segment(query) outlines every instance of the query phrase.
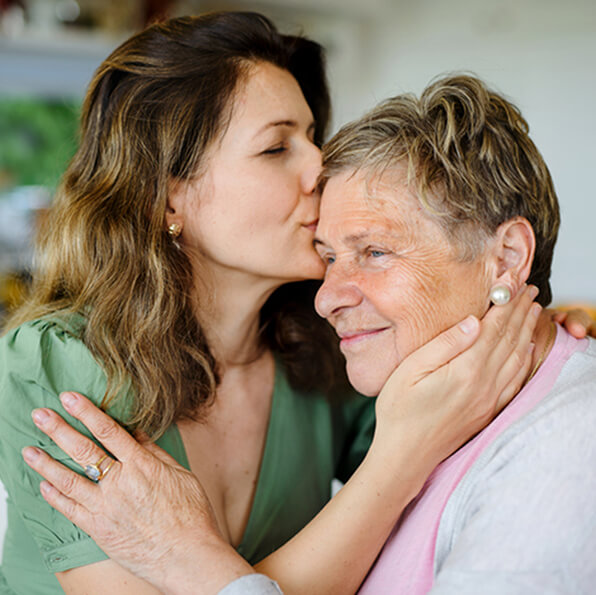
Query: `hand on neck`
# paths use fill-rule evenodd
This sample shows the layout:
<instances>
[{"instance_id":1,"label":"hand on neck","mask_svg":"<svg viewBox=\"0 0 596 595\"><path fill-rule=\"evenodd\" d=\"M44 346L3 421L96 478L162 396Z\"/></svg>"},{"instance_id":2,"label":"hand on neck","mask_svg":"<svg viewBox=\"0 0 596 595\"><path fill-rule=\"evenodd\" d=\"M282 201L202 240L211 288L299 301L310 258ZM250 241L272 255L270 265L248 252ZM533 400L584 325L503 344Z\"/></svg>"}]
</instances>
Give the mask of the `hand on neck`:
<instances>
[{"instance_id":1,"label":"hand on neck","mask_svg":"<svg viewBox=\"0 0 596 595\"><path fill-rule=\"evenodd\" d=\"M533 337L535 347L533 352L531 365L526 379L524 385L537 373L553 347L556 334L556 328L551 316L548 312L543 311L540 315Z\"/></svg>"}]
</instances>

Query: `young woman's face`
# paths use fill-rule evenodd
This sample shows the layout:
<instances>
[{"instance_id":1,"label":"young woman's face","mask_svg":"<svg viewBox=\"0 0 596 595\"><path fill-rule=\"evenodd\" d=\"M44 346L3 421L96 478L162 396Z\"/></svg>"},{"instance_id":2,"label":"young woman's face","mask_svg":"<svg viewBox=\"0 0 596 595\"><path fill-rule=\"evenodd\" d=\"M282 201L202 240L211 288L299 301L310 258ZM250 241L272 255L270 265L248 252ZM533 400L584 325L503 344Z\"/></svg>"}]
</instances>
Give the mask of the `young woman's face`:
<instances>
[{"instance_id":1,"label":"young woman's face","mask_svg":"<svg viewBox=\"0 0 596 595\"><path fill-rule=\"evenodd\" d=\"M319 211L319 197L315 191L316 181L321 165L320 151L313 143L314 125L313 116L297 82L290 73L268 63L259 63L253 67L235 95L230 122L221 140L215 142L207 158L205 172L193 184L173 193L170 203L176 215L182 215L183 232L181 240L190 253L197 250L201 255L201 262L216 272L235 271L259 278L277 280L282 282L322 277L323 265L312 244Z\"/></svg>"}]
</instances>

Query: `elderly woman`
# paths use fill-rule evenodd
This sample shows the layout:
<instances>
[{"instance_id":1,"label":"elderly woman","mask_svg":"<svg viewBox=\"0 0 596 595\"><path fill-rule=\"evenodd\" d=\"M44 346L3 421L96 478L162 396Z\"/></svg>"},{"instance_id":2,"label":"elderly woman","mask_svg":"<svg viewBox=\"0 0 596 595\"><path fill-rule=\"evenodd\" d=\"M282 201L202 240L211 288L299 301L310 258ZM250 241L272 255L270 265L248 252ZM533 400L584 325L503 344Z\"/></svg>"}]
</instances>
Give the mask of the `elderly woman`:
<instances>
[{"instance_id":1,"label":"elderly woman","mask_svg":"<svg viewBox=\"0 0 596 595\"><path fill-rule=\"evenodd\" d=\"M327 267L325 280L316 298L317 311L331 322L339 335L351 383L364 394L374 394L407 355L465 314L483 315L492 303L504 304L528 281L540 289L539 301L546 306L551 300L549 277L559 222L558 202L548 169L528 134L528 125L514 106L473 77L459 76L436 81L418 98L407 95L388 100L359 121L342 129L325 149L324 194L315 244ZM596 342L575 339L543 314L535 330L533 362L521 390L495 421L435 469L421 492L404 512L362 588L361 593L496 593L591 592L596 574L596 508L591 504L596 487L596 445L593 436L596 414Z\"/></svg>"},{"instance_id":2,"label":"elderly woman","mask_svg":"<svg viewBox=\"0 0 596 595\"><path fill-rule=\"evenodd\" d=\"M539 286L542 305L550 301L549 271L559 222L557 199L547 167L528 135L528 126L516 108L474 78L464 76L441 79L427 88L419 99L405 94L385 102L362 119L342 129L326 148L321 215L315 243L327 271L316 301L317 310L331 322L340 337L351 383L364 394L377 394L395 368L407 366L408 355L466 314L484 315L492 303L499 309L529 281ZM596 513L591 503L596 486L596 445L592 437L596 416L596 344L590 339L576 340L542 313L534 334L535 349L521 389L499 417L438 467L403 514L361 590L367 593L462 593L590 592L596 570ZM46 485L47 500L96 535L123 563L136 564L136 571L157 581L155 570L117 542L133 537L123 522L134 506L120 510L48 458L38 457L34 466L66 494ZM145 459L137 467L150 469L142 449L79 395L68 410L95 430L132 471L134 456ZM191 557L217 553L217 540L206 522L203 537L193 539L180 522L181 510L205 512L204 501L188 504L176 497L180 506L173 518ZM155 538L147 545L158 549L171 564L168 571L180 580L174 592L183 593L195 574L187 559L176 561ZM57 419L45 430L70 451L85 446L85 440ZM256 576L236 580L226 592L242 592ZM139 527L147 524L137 513Z\"/></svg>"}]
</instances>

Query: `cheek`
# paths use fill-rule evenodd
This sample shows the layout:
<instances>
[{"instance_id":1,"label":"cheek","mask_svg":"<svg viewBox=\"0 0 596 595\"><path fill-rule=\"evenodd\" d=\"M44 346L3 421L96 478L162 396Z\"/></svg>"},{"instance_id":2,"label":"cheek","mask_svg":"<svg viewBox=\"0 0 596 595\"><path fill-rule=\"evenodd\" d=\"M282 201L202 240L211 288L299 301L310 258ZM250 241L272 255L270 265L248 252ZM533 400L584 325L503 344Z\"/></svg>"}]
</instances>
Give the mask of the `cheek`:
<instances>
[{"instance_id":1,"label":"cheek","mask_svg":"<svg viewBox=\"0 0 596 595\"><path fill-rule=\"evenodd\" d=\"M417 261L408 260L384 280L385 290L376 294L384 297L377 303L377 308L394 326L394 341L397 360L401 361L412 352L458 320L462 309L454 293L454 282L449 268L436 260Z\"/></svg>"},{"instance_id":2,"label":"cheek","mask_svg":"<svg viewBox=\"0 0 596 595\"><path fill-rule=\"evenodd\" d=\"M449 285L448 276L437 270L436 266L410 260L404 262L398 267L384 274L384 278L380 279L379 286L374 292L379 298L377 302L377 309L391 322L409 327L418 327L429 323L434 317L441 304L441 299L448 291Z\"/></svg>"}]
</instances>

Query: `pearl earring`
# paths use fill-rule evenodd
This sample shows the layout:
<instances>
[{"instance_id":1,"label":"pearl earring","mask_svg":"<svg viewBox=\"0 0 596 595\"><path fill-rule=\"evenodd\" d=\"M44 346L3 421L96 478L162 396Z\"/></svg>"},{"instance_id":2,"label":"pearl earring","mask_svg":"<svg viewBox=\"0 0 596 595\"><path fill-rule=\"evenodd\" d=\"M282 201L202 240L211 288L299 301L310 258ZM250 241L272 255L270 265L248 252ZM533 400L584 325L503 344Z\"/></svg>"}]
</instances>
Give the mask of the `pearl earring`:
<instances>
[{"instance_id":1,"label":"pearl earring","mask_svg":"<svg viewBox=\"0 0 596 595\"><path fill-rule=\"evenodd\" d=\"M490 292L490 299L493 304L497 306L501 306L507 304L511 299L511 293L510 289L506 286L502 285L497 285L492 288Z\"/></svg>"},{"instance_id":2,"label":"pearl earring","mask_svg":"<svg viewBox=\"0 0 596 595\"><path fill-rule=\"evenodd\" d=\"M167 229L168 233L172 239L176 239L181 235L182 231L182 227L177 223L173 223L169 225Z\"/></svg>"}]
</instances>

